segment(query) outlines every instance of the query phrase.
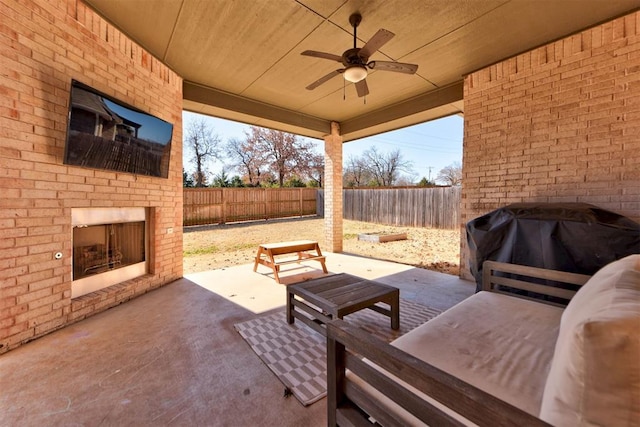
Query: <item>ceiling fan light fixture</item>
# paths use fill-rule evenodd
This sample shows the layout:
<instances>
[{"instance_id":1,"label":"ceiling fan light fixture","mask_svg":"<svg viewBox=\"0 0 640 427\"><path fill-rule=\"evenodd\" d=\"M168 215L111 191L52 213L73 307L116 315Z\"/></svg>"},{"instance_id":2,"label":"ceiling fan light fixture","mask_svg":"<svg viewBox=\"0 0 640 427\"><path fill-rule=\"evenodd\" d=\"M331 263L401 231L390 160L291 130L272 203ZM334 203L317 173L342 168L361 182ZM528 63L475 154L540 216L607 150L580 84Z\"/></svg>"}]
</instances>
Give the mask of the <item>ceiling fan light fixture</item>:
<instances>
[{"instance_id":1,"label":"ceiling fan light fixture","mask_svg":"<svg viewBox=\"0 0 640 427\"><path fill-rule=\"evenodd\" d=\"M366 78L368 73L366 67L361 65L354 65L349 67L344 71L343 76L344 74L344 79L352 83L356 83Z\"/></svg>"}]
</instances>

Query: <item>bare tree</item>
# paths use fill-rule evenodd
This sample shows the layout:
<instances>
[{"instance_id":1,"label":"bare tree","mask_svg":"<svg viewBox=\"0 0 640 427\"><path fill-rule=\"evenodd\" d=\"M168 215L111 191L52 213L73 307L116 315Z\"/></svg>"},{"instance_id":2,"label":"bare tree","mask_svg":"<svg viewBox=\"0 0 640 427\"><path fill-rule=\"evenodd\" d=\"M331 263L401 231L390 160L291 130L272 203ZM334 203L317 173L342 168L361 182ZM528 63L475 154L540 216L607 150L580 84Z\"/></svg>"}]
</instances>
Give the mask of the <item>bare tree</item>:
<instances>
[{"instance_id":1,"label":"bare tree","mask_svg":"<svg viewBox=\"0 0 640 427\"><path fill-rule=\"evenodd\" d=\"M436 179L437 180L449 185L453 186L460 185L462 181L462 167L460 162L455 162L440 170L440 171Z\"/></svg>"},{"instance_id":2,"label":"bare tree","mask_svg":"<svg viewBox=\"0 0 640 427\"><path fill-rule=\"evenodd\" d=\"M397 149L387 153L383 153L378 151L374 145L363 153L362 161L373 177L375 184L379 186L392 186L399 177L400 172L411 173L412 162L403 160L400 150Z\"/></svg>"},{"instance_id":3,"label":"bare tree","mask_svg":"<svg viewBox=\"0 0 640 427\"><path fill-rule=\"evenodd\" d=\"M394 183L394 185L399 186L414 186L418 180L418 175L412 172L409 172L405 174L402 174L398 177Z\"/></svg>"},{"instance_id":4,"label":"bare tree","mask_svg":"<svg viewBox=\"0 0 640 427\"><path fill-rule=\"evenodd\" d=\"M343 175L344 185L347 187L358 187L367 185L374 179L362 158L351 156L349 156Z\"/></svg>"},{"instance_id":5,"label":"bare tree","mask_svg":"<svg viewBox=\"0 0 640 427\"><path fill-rule=\"evenodd\" d=\"M188 123L185 128L184 145L191 153L191 159L195 166L194 179L196 187L204 187L207 183L207 176L208 171L207 164L212 160L219 159L219 147L221 143L220 137L216 134L204 118L199 118Z\"/></svg>"}]
</instances>

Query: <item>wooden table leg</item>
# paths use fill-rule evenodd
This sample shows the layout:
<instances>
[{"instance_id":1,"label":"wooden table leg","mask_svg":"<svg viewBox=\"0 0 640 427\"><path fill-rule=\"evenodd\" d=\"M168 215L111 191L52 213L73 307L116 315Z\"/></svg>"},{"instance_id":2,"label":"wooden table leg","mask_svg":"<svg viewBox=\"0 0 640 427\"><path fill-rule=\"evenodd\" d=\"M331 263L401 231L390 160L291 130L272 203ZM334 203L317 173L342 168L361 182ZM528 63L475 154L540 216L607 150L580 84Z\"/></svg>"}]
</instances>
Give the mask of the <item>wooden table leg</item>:
<instances>
[{"instance_id":1,"label":"wooden table leg","mask_svg":"<svg viewBox=\"0 0 640 427\"><path fill-rule=\"evenodd\" d=\"M398 330L400 326L400 320L399 315L400 317L399 300L399 290L393 294L392 303L390 304L391 314L391 329Z\"/></svg>"},{"instance_id":2,"label":"wooden table leg","mask_svg":"<svg viewBox=\"0 0 640 427\"><path fill-rule=\"evenodd\" d=\"M269 248L267 251L267 256L270 262L272 270L273 270L274 276L276 283L280 283L279 275L278 274L280 266L276 263L274 256Z\"/></svg>"},{"instance_id":3,"label":"wooden table leg","mask_svg":"<svg viewBox=\"0 0 640 427\"><path fill-rule=\"evenodd\" d=\"M319 263L320 262L324 273L328 275L328 271L325 264L325 260L323 259L319 259ZM322 257L322 253L320 248L318 244L315 245L317 256Z\"/></svg>"},{"instance_id":4,"label":"wooden table leg","mask_svg":"<svg viewBox=\"0 0 640 427\"><path fill-rule=\"evenodd\" d=\"M258 265L260 261L262 253L262 247L259 247L257 253L255 260L254 265L253 271L256 272L257 270Z\"/></svg>"},{"instance_id":5,"label":"wooden table leg","mask_svg":"<svg viewBox=\"0 0 640 427\"><path fill-rule=\"evenodd\" d=\"M287 291L286 311L287 315L287 323L289 324L293 324L294 322L293 310L295 309L293 304L294 294L291 292Z\"/></svg>"}]
</instances>

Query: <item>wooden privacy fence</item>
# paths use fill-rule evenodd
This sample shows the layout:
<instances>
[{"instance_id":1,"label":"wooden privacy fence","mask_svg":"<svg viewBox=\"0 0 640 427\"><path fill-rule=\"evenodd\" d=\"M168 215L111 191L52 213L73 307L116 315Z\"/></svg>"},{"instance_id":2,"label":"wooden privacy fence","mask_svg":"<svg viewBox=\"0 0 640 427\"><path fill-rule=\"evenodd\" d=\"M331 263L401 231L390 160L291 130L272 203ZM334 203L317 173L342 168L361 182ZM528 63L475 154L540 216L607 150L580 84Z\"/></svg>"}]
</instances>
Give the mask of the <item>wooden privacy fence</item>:
<instances>
[{"instance_id":1,"label":"wooden privacy fence","mask_svg":"<svg viewBox=\"0 0 640 427\"><path fill-rule=\"evenodd\" d=\"M356 188L343 190L343 218L352 220L399 226L426 227L445 229L457 229L460 225L460 203L461 187L447 187L425 188L411 187L409 188ZM324 215L324 199L323 190L319 190L317 209L319 217Z\"/></svg>"},{"instance_id":2,"label":"wooden privacy fence","mask_svg":"<svg viewBox=\"0 0 640 427\"><path fill-rule=\"evenodd\" d=\"M316 201L317 189L313 188L186 188L182 190L184 195L183 210L183 222L185 226L194 225L215 224L242 221L309 215L316 215Z\"/></svg>"}]
</instances>

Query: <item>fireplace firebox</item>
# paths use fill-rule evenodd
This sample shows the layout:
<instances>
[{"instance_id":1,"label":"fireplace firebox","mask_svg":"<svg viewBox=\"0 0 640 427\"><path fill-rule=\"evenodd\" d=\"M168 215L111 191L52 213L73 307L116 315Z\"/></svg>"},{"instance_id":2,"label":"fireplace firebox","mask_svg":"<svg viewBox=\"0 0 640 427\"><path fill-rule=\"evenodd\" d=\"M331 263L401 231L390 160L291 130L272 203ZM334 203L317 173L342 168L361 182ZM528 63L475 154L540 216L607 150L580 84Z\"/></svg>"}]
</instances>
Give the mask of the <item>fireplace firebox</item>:
<instances>
[{"instance_id":1,"label":"fireplace firebox","mask_svg":"<svg viewBox=\"0 0 640 427\"><path fill-rule=\"evenodd\" d=\"M143 275L147 273L147 255L148 254L146 208L120 208L116 209L104 208L91 209L87 208L72 209L73 241L73 268L72 297L77 297Z\"/></svg>"}]
</instances>

